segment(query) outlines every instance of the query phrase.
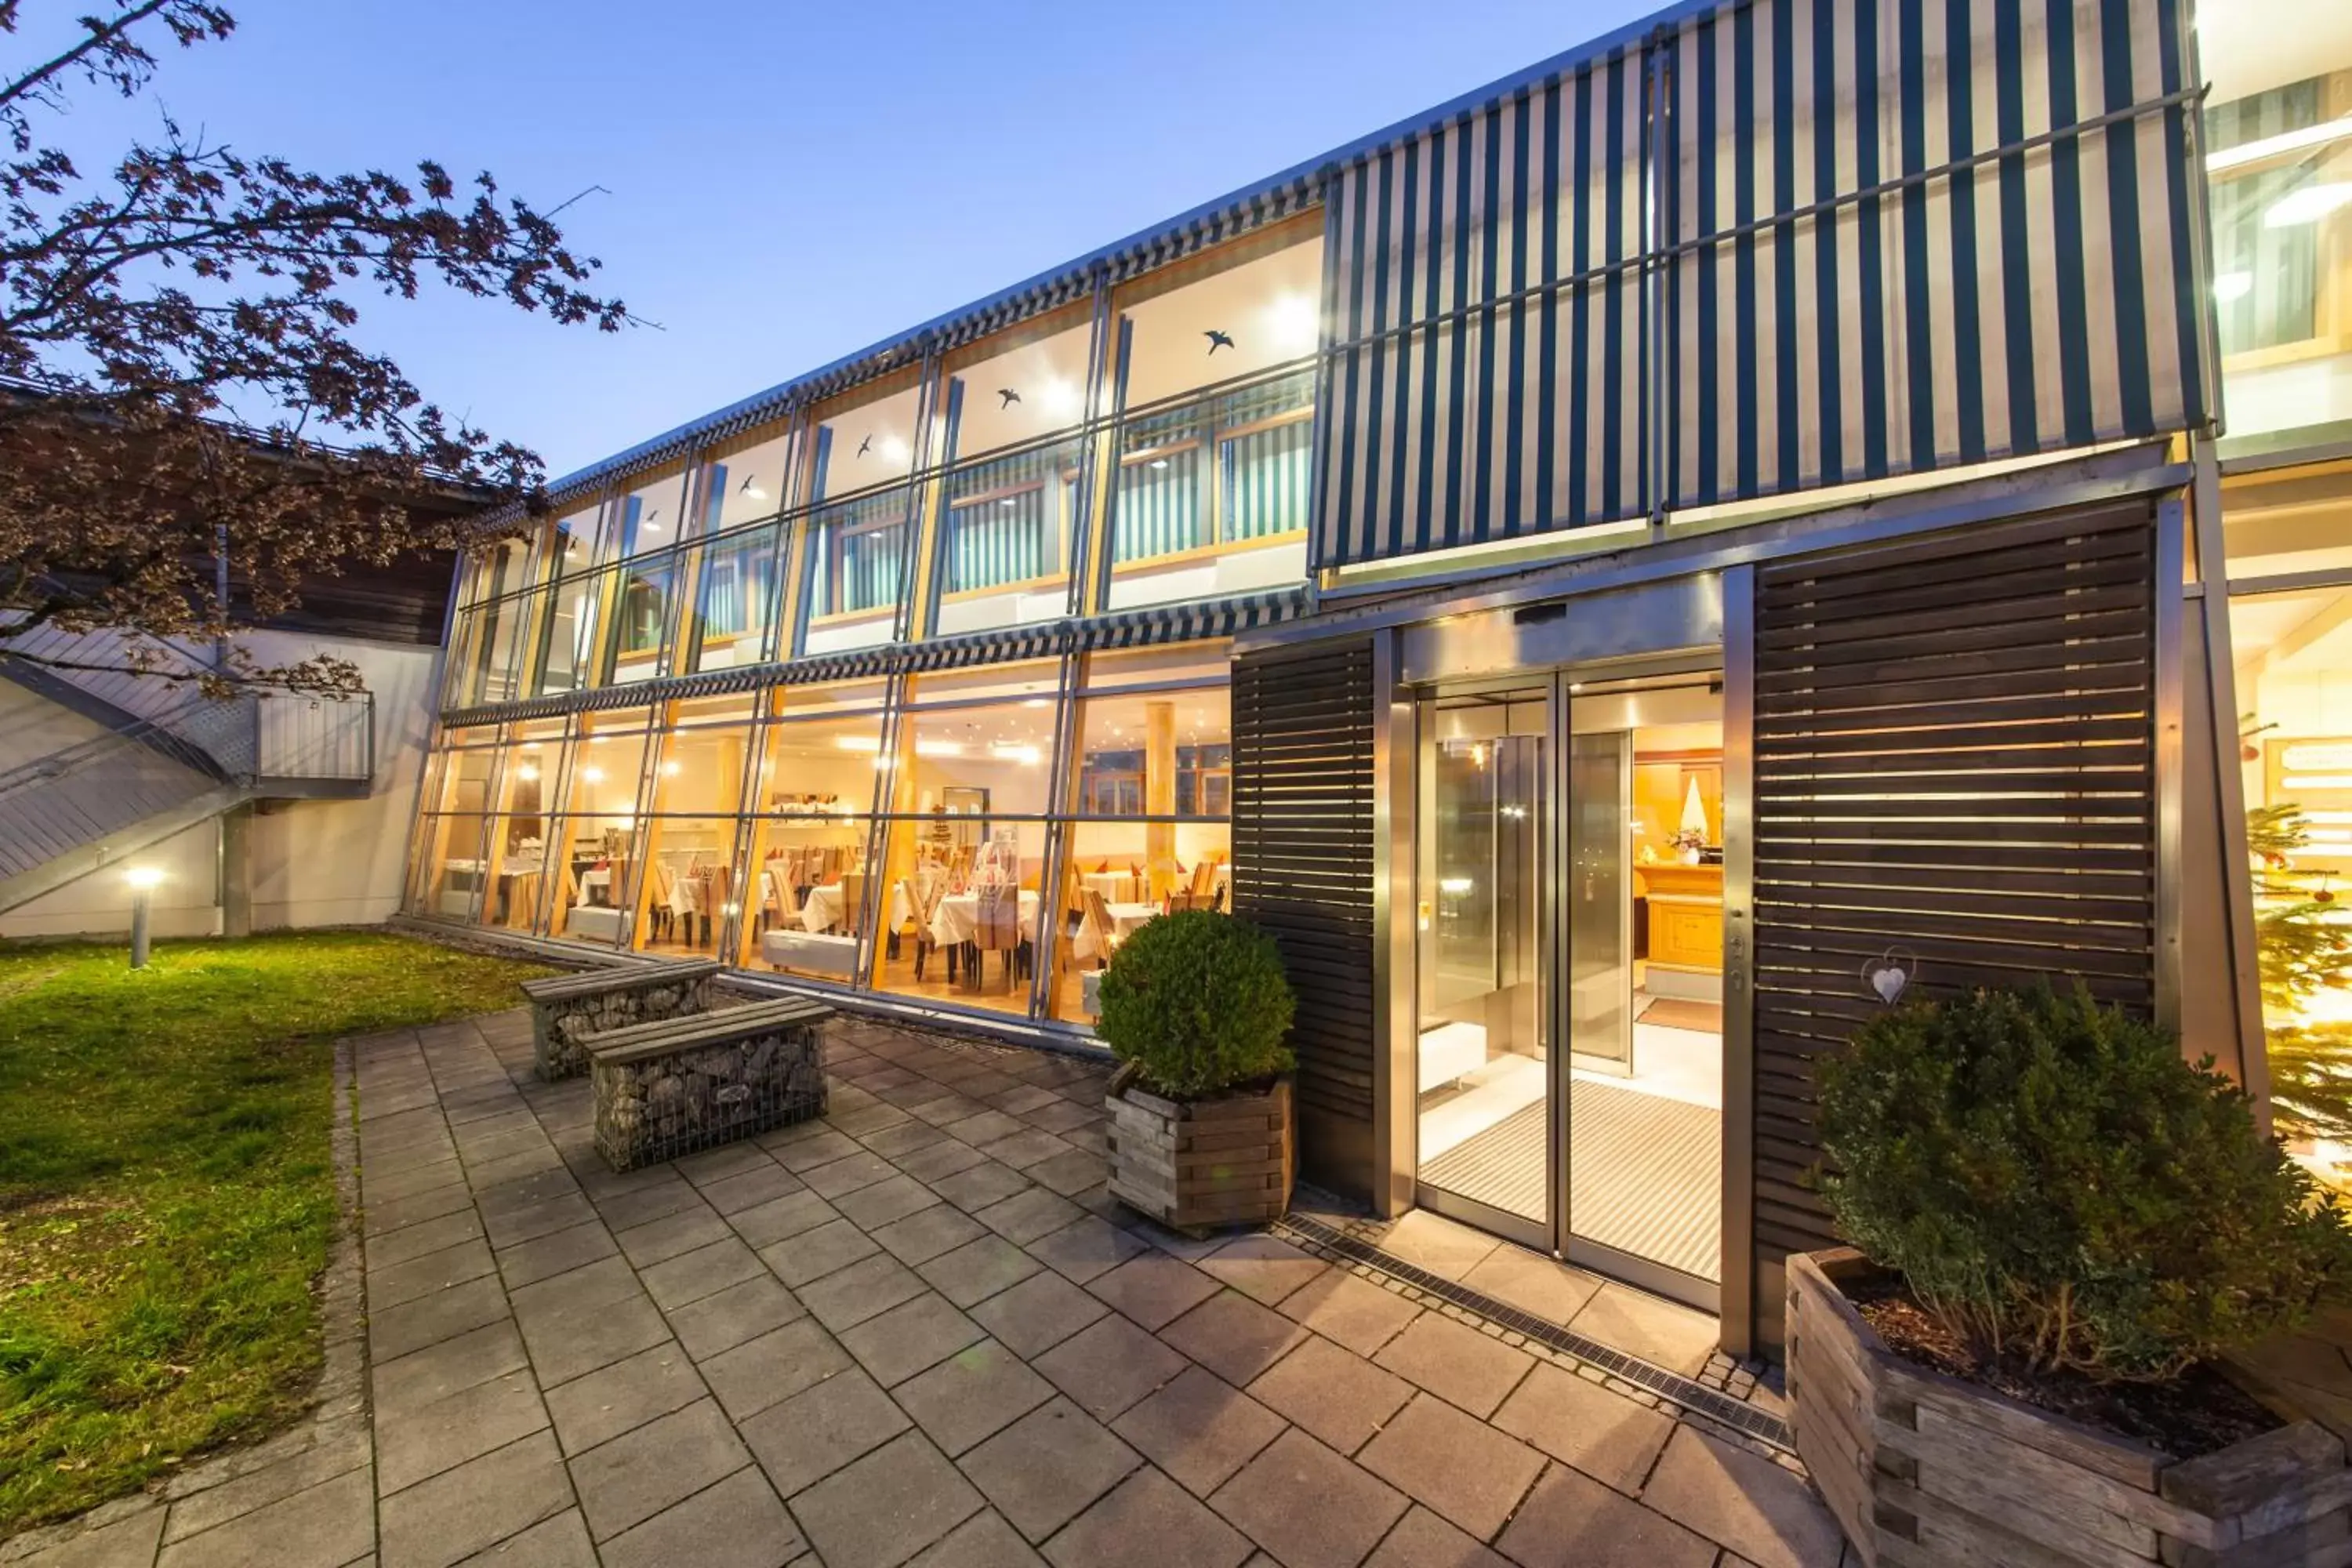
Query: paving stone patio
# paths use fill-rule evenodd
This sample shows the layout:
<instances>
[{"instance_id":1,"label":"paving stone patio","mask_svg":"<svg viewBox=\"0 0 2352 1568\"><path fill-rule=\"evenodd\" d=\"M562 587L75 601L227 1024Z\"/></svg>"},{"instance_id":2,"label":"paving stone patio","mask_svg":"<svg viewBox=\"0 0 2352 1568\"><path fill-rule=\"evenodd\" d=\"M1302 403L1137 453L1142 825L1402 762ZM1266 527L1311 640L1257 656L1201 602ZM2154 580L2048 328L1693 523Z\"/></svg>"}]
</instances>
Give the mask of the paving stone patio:
<instances>
[{"instance_id":1,"label":"paving stone patio","mask_svg":"<svg viewBox=\"0 0 2352 1568\"><path fill-rule=\"evenodd\" d=\"M1787 1464L1381 1282L1265 1234L1202 1242L1163 1232L1111 1204L1103 1191L1102 1070L1091 1063L838 1021L829 1033L830 1117L672 1163L614 1176L592 1152L588 1083L534 1080L527 1013L355 1040L367 1394L168 1497L125 1500L62 1535L0 1546L10 1568L195 1568L692 1563L695 1568L942 1568L1016 1563L1402 1568L1475 1564L1834 1568L1844 1552L1825 1510ZM1717 1384L1744 1375L1711 1356L1697 1317L1422 1215L1369 1232L1428 1268Z\"/></svg>"}]
</instances>

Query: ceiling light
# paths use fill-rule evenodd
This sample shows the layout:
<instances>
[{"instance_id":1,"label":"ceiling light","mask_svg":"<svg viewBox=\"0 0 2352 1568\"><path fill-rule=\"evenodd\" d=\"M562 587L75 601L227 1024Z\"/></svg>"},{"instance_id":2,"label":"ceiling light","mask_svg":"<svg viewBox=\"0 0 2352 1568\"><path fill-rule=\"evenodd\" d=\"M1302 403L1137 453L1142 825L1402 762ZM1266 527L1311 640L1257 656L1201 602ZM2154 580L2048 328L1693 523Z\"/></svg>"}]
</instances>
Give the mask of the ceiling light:
<instances>
[{"instance_id":1,"label":"ceiling light","mask_svg":"<svg viewBox=\"0 0 2352 1568\"><path fill-rule=\"evenodd\" d=\"M1018 507L1018 498L1005 498L1000 503L1002 507L1009 509Z\"/></svg>"},{"instance_id":2,"label":"ceiling light","mask_svg":"<svg viewBox=\"0 0 2352 1568\"><path fill-rule=\"evenodd\" d=\"M896 437L885 437L878 444L879 453L887 461L896 464L908 462L911 456L911 449L906 441Z\"/></svg>"},{"instance_id":3,"label":"ceiling light","mask_svg":"<svg viewBox=\"0 0 2352 1568\"><path fill-rule=\"evenodd\" d=\"M681 764L676 760L667 760L662 765L662 771L665 775L675 776L681 771Z\"/></svg>"},{"instance_id":4,"label":"ceiling light","mask_svg":"<svg viewBox=\"0 0 2352 1568\"><path fill-rule=\"evenodd\" d=\"M2272 205L2264 214L2263 224L2266 228L2279 228L2317 222L2352 201L2352 182L2335 182L2305 186L2291 193Z\"/></svg>"},{"instance_id":5,"label":"ceiling light","mask_svg":"<svg viewBox=\"0 0 2352 1568\"><path fill-rule=\"evenodd\" d=\"M1150 460L1150 467L1155 470L1165 469L1170 466L1167 458L1155 458Z\"/></svg>"},{"instance_id":6,"label":"ceiling light","mask_svg":"<svg viewBox=\"0 0 2352 1568\"><path fill-rule=\"evenodd\" d=\"M1083 396L1076 383L1059 377L1048 379L1039 394L1040 404L1050 416L1061 420L1076 419L1083 410Z\"/></svg>"},{"instance_id":7,"label":"ceiling light","mask_svg":"<svg viewBox=\"0 0 2352 1568\"><path fill-rule=\"evenodd\" d=\"M2325 144L2352 135L2352 114L2267 137L2207 154L2205 163L2209 173L2216 173Z\"/></svg>"},{"instance_id":8,"label":"ceiling light","mask_svg":"<svg viewBox=\"0 0 2352 1568\"><path fill-rule=\"evenodd\" d=\"M601 768L591 765L583 769L582 775L584 782L591 784L602 783L605 775Z\"/></svg>"},{"instance_id":9,"label":"ceiling light","mask_svg":"<svg viewBox=\"0 0 2352 1568\"><path fill-rule=\"evenodd\" d=\"M1051 706L1050 700L1042 698L1033 698L1024 702L1023 707L1032 709L1042 709Z\"/></svg>"},{"instance_id":10,"label":"ceiling light","mask_svg":"<svg viewBox=\"0 0 2352 1568\"><path fill-rule=\"evenodd\" d=\"M854 752L878 752L880 749L879 736L846 734L835 737L835 744L841 749Z\"/></svg>"},{"instance_id":11,"label":"ceiling light","mask_svg":"<svg viewBox=\"0 0 2352 1568\"><path fill-rule=\"evenodd\" d=\"M539 767L530 763L523 763L517 769L517 777L523 782L537 782L541 776Z\"/></svg>"},{"instance_id":12,"label":"ceiling light","mask_svg":"<svg viewBox=\"0 0 2352 1568\"><path fill-rule=\"evenodd\" d=\"M1317 300L1307 293L1292 291L1278 295L1265 307L1263 324L1276 353L1287 356L1306 353L1316 348L1319 333L1319 310Z\"/></svg>"},{"instance_id":13,"label":"ceiling light","mask_svg":"<svg viewBox=\"0 0 2352 1568\"><path fill-rule=\"evenodd\" d=\"M756 476L747 476L739 489L739 493L753 500L765 500L768 497L768 492L758 484Z\"/></svg>"},{"instance_id":14,"label":"ceiling light","mask_svg":"<svg viewBox=\"0 0 2352 1568\"><path fill-rule=\"evenodd\" d=\"M2216 302L2228 303L2241 299L2252 292L2254 281L2252 272L2243 270L2235 270L2216 275L2212 286L2212 293Z\"/></svg>"},{"instance_id":15,"label":"ceiling light","mask_svg":"<svg viewBox=\"0 0 2352 1568\"><path fill-rule=\"evenodd\" d=\"M1037 765L1043 758L1040 749L1033 745L1000 745L992 748L992 755L995 760L1032 766Z\"/></svg>"},{"instance_id":16,"label":"ceiling light","mask_svg":"<svg viewBox=\"0 0 2352 1568\"><path fill-rule=\"evenodd\" d=\"M932 757L961 757L965 750L959 742L919 740L914 747L917 756Z\"/></svg>"}]
</instances>

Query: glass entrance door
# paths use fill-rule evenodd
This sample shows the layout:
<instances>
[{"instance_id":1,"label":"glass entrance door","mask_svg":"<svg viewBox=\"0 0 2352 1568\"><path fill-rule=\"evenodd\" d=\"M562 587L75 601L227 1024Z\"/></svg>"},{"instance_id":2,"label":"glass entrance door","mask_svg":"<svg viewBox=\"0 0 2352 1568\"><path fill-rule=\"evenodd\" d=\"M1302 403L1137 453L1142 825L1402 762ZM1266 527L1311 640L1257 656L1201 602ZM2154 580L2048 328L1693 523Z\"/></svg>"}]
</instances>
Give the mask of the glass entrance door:
<instances>
[{"instance_id":1,"label":"glass entrance door","mask_svg":"<svg viewBox=\"0 0 2352 1568\"><path fill-rule=\"evenodd\" d=\"M1419 788L1415 814L1417 1188L1425 1207L1712 1310L1720 1264L1722 1051L1722 733L1719 682L1704 672L1635 681L1545 682L1425 700L1418 707Z\"/></svg>"},{"instance_id":2,"label":"glass entrance door","mask_svg":"<svg viewBox=\"0 0 2352 1568\"><path fill-rule=\"evenodd\" d=\"M1419 1181L1454 1200L1473 1221L1531 1244L1548 1245L1554 1227L1555 1163L1550 1090L1547 892L1551 797L1551 693L1543 688L1444 699L1423 706L1417 844Z\"/></svg>"}]
</instances>

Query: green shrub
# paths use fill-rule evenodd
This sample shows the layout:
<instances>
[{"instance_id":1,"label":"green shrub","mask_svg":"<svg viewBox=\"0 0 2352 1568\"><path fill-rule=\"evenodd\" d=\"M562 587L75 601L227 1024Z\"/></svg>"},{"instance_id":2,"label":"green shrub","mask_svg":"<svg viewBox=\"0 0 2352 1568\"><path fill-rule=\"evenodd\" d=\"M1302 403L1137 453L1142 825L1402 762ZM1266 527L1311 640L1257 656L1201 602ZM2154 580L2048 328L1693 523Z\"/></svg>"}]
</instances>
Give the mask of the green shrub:
<instances>
[{"instance_id":1,"label":"green shrub","mask_svg":"<svg viewBox=\"0 0 2352 1568\"><path fill-rule=\"evenodd\" d=\"M1285 1040L1296 1006L1277 951L1270 939L1243 920L1206 910L1187 910L1160 916L1140 926L1117 949L1101 981L1097 1034L1122 1062L1132 1064L1144 1087L1175 1098L1196 1098L1290 1069L1296 1061Z\"/></svg>"},{"instance_id":2,"label":"green shrub","mask_svg":"<svg viewBox=\"0 0 2352 1568\"><path fill-rule=\"evenodd\" d=\"M2045 985L2024 993L1986 992L1955 1002L1917 1001L1864 1024L1846 1057L1821 1064L1820 1130L1830 1169L1822 1184L1841 1231L1875 1263L1900 1272L1918 1303L1972 1348L1981 1363L2034 1374L2068 1370L2098 1380L2157 1380L2296 1322L2352 1283L2352 1238L2333 1204L2256 1127L2248 1100L2210 1066L2186 1064L2170 1035L2081 993L2062 998Z\"/></svg>"}]
</instances>

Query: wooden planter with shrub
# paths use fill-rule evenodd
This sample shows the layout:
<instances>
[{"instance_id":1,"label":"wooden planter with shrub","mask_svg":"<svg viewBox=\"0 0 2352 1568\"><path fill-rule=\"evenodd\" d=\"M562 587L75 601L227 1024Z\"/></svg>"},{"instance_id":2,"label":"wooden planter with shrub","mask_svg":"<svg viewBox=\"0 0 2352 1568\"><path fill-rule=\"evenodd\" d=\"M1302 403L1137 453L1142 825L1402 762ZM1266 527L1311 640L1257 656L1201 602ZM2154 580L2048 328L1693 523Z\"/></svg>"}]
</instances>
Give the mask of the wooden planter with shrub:
<instances>
[{"instance_id":1,"label":"wooden planter with shrub","mask_svg":"<svg viewBox=\"0 0 2352 1568\"><path fill-rule=\"evenodd\" d=\"M2352 1561L2352 1481L2342 1440L2304 1419L2193 1459L2176 1461L2159 1452L1911 1362L1890 1352L1843 1289L1878 1272L1857 1252L1843 1249L1788 1260L1786 1384L1799 1453L1837 1521L1868 1565L2016 1564L2102 1568L2136 1563L2284 1568Z\"/></svg>"},{"instance_id":2,"label":"wooden planter with shrub","mask_svg":"<svg viewBox=\"0 0 2352 1568\"><path fill-rule=\"evenodd\" d=\"M1210 910L1190 910L1158 917L1137 930L1118 949L1101 980L1098 1034L1122 1062L1107 1092L1109 1192L1127 1205L1175 1229L1194 1230L1270 1221L1286 1211L1295 1173L1295 1122L1287 1034L1295 1005L1272 942L1243 921Z\"/></svg>"},{"instance_id":3,"label":"wooden planter with shrub","mask_svg":"<svg viewBox=\"0 0 2352 1568\"><path fill-rule=\"evenodd\" d=\"M1819 1064L1823 1193L1839 1230L1859 1248L1789 1258L1785 1338L1790 1415L1798 1450L1841 1526L1871 1568L2254 1565L2291 1568L2352 1563L2352 1472L2338 1436L2222 1375L2231 1354L2286 1331L2352 1289L2352 1237L2336 1206L2258 1131L2246 1100L2225 1079L2183 1061L2173 1036L2116 1009L2038 989L1909 1005L1865 1023L1844 1055Z\"/></svg>"}]
</instances>

